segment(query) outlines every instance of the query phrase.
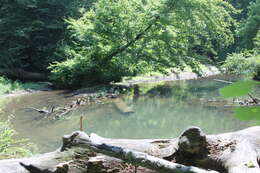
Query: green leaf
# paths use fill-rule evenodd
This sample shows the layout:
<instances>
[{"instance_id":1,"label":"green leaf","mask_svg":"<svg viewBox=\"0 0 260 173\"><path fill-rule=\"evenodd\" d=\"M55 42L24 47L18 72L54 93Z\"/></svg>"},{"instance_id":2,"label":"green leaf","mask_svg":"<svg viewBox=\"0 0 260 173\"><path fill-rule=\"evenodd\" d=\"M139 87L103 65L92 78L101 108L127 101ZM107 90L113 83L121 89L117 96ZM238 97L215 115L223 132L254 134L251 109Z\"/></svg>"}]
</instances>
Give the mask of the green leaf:
<instances>
[{"instance_id":1,"label":"green leaf","mask_svg":"<svg viewBox=\"0 0 260 173\"><path fill-rule=\"evenodd\" d=\"M234 117L235 117L240 120L260 120L260 108L259 106L255 106L253 107L238 107L234 109Z\"/></svg>"},{"instance_id":2,"label":"green leaf","mask_svg":"<svg viewBox=\"0 0 260 173\"><path fill-rule=\"evenodd\" d=\"M258 85L260 85L260 82L254 81L239 81L237 82L220 89L220 94L224 97L226 98L231 97L235 97L244 96L251 92L254 87Z\"/></svg>"}]
</instances>

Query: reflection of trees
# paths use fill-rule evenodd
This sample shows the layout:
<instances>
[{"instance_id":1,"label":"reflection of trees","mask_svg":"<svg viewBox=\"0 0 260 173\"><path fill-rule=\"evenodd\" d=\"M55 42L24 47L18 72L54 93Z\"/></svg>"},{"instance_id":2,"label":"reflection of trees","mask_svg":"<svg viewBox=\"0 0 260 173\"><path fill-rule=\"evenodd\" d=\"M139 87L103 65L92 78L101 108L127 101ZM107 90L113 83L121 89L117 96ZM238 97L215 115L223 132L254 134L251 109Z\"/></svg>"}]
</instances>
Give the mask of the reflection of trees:
<instances>
[{"instance_id":1,"label":"reflection of trees","mask_svg":"<svg viewBox=\"0 0 260 173\"><path fill-rule=\"evenodd\" d=\"M151 87L149 89L140 87L137 91L132 92L132 97L127 97L126 102L132 101L133 95L137 92L141 95L134 103L134 107L135 113L128 116L125 116L115 111L110 113L105 116L100 116L96 120L97 116L91 116L94 118L88 123L92 124L90 131L109 137L139 138L164 137L173 137L180 133L184 129L189 126L194 125L202 127L207 133L216 133L237 130L250 125L246 122L242 122L235 119L231 116L231 112L222 108L205 107L198 102L187 102L192 99L201 97L198 93L204 93L207 97L211 96L215 97L217 94L218 88L213 85L219 82L209 82L209 83L201 81L197 82L192 81L182 82L178 82L162 84ZM208 84L210 89L207 89Z\"/></svg>"},{"instance_id":2,"label":"reflection of trees","mask_svg":"<svg viewBox=\"0 0 260 173\"><path fill-rule=\"evenodd\" d=\"M220 89L220 93L225 97L242 97L249 96L254 102L254 99L250 93L252 93L252 92L258 96L260 92L260 82L256 81L246 80L242 80L237 82ZM233 108L234 116L235 117L240 120L247 120L245 121L252 120L256 120L260 122L260 106L259 106L256 101L256 105L250 105L250 104L247 106L237 107Z\"/></svg>"},{"instance_id":3,"label":"reflection of trees","mask_svg":"<svg viewBox=\"0 0 260 173\"><path fill-rule=\"evenodd\" d=\"M190 87L187 82L177 82L173 85L167 84L159 85L152 88L145 93L146 96L153 97L158 97L173 98L177 100L184 100L190 96L191 96Z\"/></svg>"},{"instance_id":4,"label":"reflection of trees","mask_svg":"<svg viewBox=\"0 0 260 173\"><path fill-rule=\"evenodd\" d=\"M232 117L228 111L223 111L222 109L206 108L202 106L198 106L189 105L185 103L176 105L172 102L170 98L147 98L143 97L137 102L135 109L135 113L128 116L124 116L116 112L113 114L103 116L99 116L98 120L93 120L94 125L93 125L91 131L109 137L136 138L156 138L163 137L167 138L174 137L180 133L184 129L189 126L195 125L203 128L206 132L211 133L216 133L236 130L242 127L247 127L247 124L236 120ZM93 122L87 122L91 124Z\"/></svg>"},{"instance_id":5,"label":"reflection of trees","mask_svg":"<svg viewBox=\"0 0 260 173\"><path fill-rule=\"evenodd\" d=\"M234 115L237 119L242 120L247 120L245 121L252 120L257 120L259 125L260 121L260 106L253 106L251 107L240 107L234 108Z\"/></svg>"},{"instance_id":6,"label":"reflection of trees","mask_svg":"<svg viewBox=\"0 0 260 173\"><path fill-rule=\"evenodd\" d=\"M157 85L148 89L146 89L146 91L143 95L149 96L152 97L173 97L177 100L185 101L192 98L197 97L205 97L210 98L218 96L218 89L226 85L212 80L208 80L202 79L200 80L193 80L183 81L167 82L163 84Z\"/></svg>"}]
</instances>

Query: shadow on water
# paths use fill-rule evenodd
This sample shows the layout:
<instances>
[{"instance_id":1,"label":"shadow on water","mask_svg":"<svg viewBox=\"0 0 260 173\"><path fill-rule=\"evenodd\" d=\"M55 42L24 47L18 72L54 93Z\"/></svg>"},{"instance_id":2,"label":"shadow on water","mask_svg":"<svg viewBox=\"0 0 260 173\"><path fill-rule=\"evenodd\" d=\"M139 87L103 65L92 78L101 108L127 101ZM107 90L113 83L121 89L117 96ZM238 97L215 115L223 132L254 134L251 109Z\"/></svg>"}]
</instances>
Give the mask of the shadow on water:
<instances>
[{"instance_id":1,"label":"shadow on water","mask_svg":"<svg viewBox=\"0 0 260 173\"><path fill-rule=\"evenodd\" d=\"M41 117L43 115L33 111L29 111L23 108L30 107L34 107L39 108L65 105L73 100L73 97L68 97L67 93L63 91L47 91L13 98L7 103L1 116L8 116L13 115L12 123L21 137L29 138L31 142L36 143L42 152L51 151L57 148L60 144L62 135L70 133L75 130L79 130L79 117L83 115L84 121L83 128L88 134L93 132L105 137L122 138L172 138L177 136L186 128L190 126L198 126L208 133L218 133L236 130L251 126L256 124L255 119L243 119L238 117L234 117L231 109L223 107L227 100L216 106L208 105L206 100L213 99L223 100L218 90L226 84L214 81L213 78L195 80L170 82L155 84L144 84L122 96L116 104L114 98L104 104L96 105L83 106L69 114L63 120L53 121ZM131 113L122 114L122 109L133 110ZM120 110L120 106L125 107Z\"/></svg>"}]
</instances>

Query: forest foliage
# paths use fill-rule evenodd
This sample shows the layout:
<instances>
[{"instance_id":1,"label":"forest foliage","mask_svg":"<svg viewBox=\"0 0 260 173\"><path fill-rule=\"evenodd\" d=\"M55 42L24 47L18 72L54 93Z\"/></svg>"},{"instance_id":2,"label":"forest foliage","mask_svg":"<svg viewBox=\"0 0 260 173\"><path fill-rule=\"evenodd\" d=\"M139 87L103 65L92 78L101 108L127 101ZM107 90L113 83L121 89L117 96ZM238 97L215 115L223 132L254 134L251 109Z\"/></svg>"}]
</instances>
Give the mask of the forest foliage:
<instances>
[{"instance_id":1,"label":"forest foliage","mask_svg":"<svg viewBox=\"0 0 260 173\"><path fill-rule=\"evenodd\" d=\"M251 2L247 8L248 12L246 17L245 18L241 20L239 27L237 29L236 36L237 44L236 48L233 52L228 55L223 66L226 71L227 72L235 74L247 74L252 75L254 79L260 80L260 0L256 0L255 2Z\"/></svg>"},{"instance_id":2,"label":"forest foliage","mask_svg":"<svg viewBox=\"0 0 260 173\"><path fill-rule=\"evenodd\" d=\"M54 53L59 45L58 43L66 38L66 28L67 26L64 19L70 16L78 17L78 8L84 4L79 5L79 0L48 0L44 1L38 0L1 0L0 5L0 68L21 68L30 71L46 72L49 64L55 60L64 60L54 56Z\"/></svg>"},{"instance_id":3,"label":"forest foliage","mask_svg":"<svg viewBox=\"0 0 260 173\"><path fill-rule=\"evenodd\" d=\"M213 0L123 0L119 1L113 0L86 0L82 1L76 0L48 0L44 1L36 0L2 0L0 4L0 70L6 68L20 68L27 71L48 73L52 81L59 87L67 88L78 87L91 84L118 81L124 76L133 76L143 73L153 71L165 72L165 69L174 68L183 69L189 65L194 72L199 72L200 63L216 63L220 61L237 53L243 57L246 51L255 51L259 48L260 0Z\"/></svg>"},{"instance_id":4,"label":"forest foliage","mask_svg":"<svg viewBox=\"0 0 260 173\"><path fill-rule=\"evenodd\" d=\"M67 57L67 61L51 65L52 75L52 79L62 86L73 87L81 84L85 81L92 83L99 82L106 83L112 81L119 81L123 75L135 75L139 73L150 71L162 71L166 68L173 67L183 69L186 65L191 66L194 71L199 71L198 67L198 62L209 55L216 56L220 50L233 43L234 39L230 28L236 24L231 15L235 10L231 5L221 0L212 1L208 0L181 0L171 1L167 0L155 1L126 0L120 1L108 0L99 0L90 11L84 13L82 17L78 19L71 19L67 20L71 34L71 42L63 44L62 57Z\"/></svg>"}]
</instances>

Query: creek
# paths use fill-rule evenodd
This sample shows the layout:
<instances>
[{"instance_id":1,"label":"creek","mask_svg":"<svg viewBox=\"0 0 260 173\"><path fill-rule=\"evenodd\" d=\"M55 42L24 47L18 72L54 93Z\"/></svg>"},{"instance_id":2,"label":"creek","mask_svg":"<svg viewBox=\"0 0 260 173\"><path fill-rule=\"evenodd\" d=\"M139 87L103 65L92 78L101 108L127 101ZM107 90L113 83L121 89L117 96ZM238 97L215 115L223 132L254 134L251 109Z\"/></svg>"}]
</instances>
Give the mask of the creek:
<instances>
[{"instance_id":1,"label":"creek","mask_svg":"<svg viewBox=\"0 0 260 173\"><path fill-rule=\"evenodd\" d=\"M190 126L199 126L207 133L222 133L241 129L259 124L259 121L250 119L241 120L235 117L232 108L224 106L232 100L222 98L219 93L219 89L227 85L227 84L212 80L216 77L210 77L205 79L165 82L149 84L140 84L139 89L139 97L134 96L133 91L127 92L118 98L122 102L130 108L134 110L134 113L122 113L116 105L114 99L110 99L102 103L82 106L59 120L52 120L45 118L37 112L26 108L33 107L41 109L44 108L63 106L76 99L72 97L68 97L70 93L63 91L47 91L7 98L1 101L2 109L1 118L11 118L11 122L21 138L27 138L38 146L40 152L47 152L52 151L61 145L60 140L64 134L68 134L79 129L79 120L81 115L83 118L83 129L88 133L96 133L102 136L110 138L171 138L176 137L185 129ZM232 77L226 76L218 76L217 79L231 80Z\"/></svg>"}]
</instances>

